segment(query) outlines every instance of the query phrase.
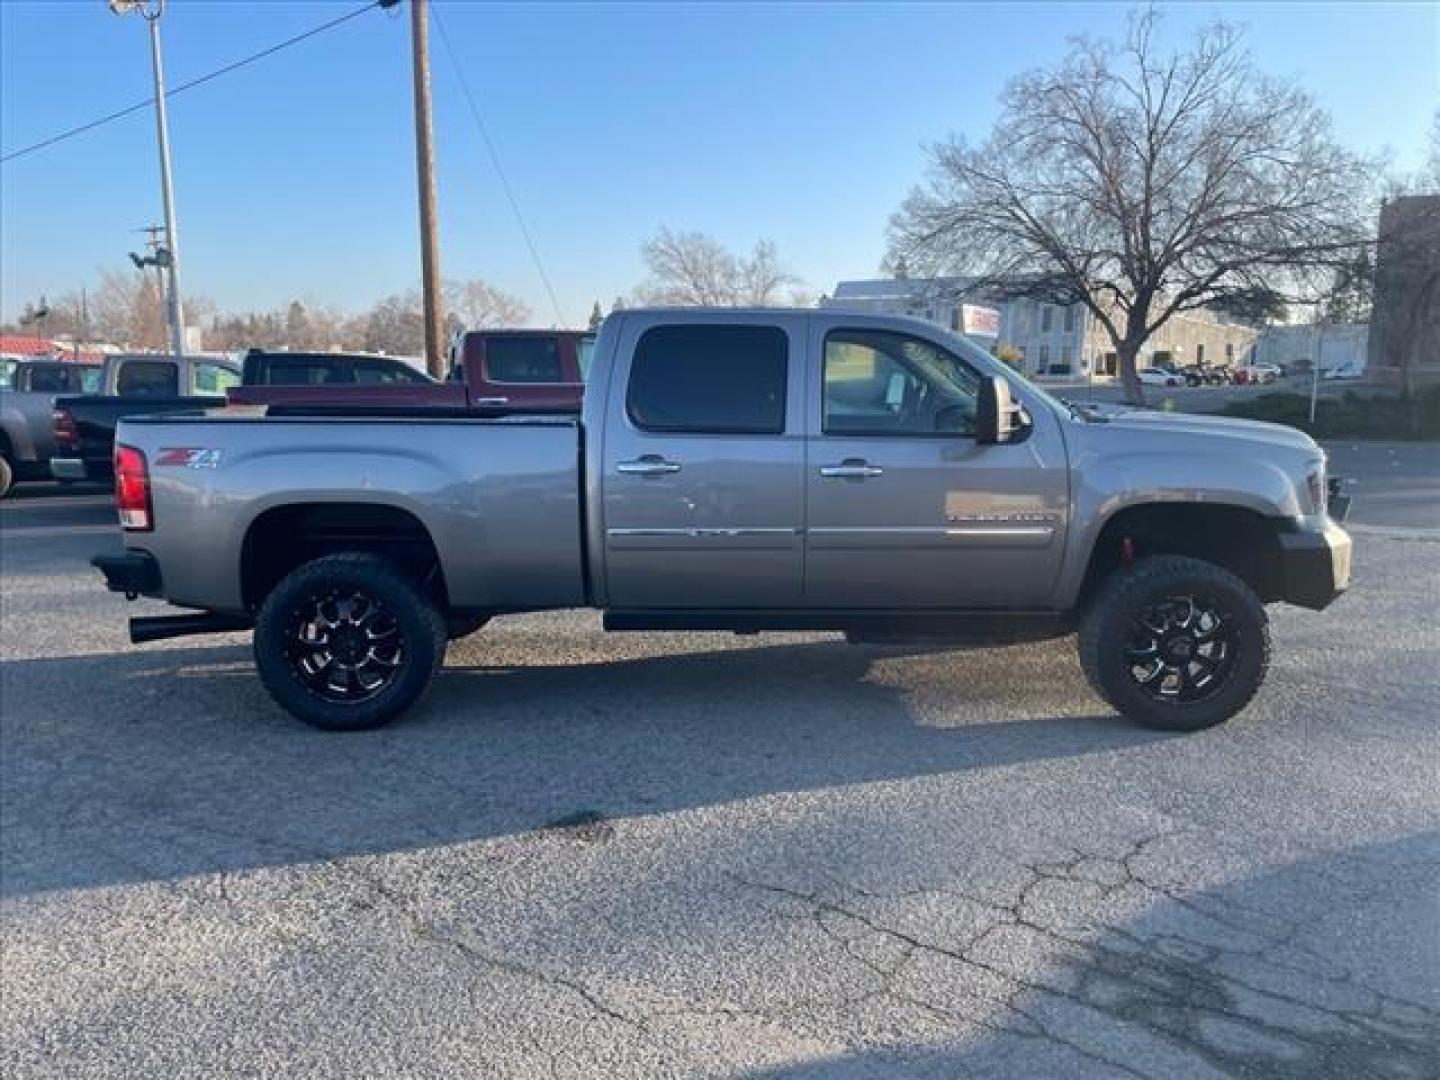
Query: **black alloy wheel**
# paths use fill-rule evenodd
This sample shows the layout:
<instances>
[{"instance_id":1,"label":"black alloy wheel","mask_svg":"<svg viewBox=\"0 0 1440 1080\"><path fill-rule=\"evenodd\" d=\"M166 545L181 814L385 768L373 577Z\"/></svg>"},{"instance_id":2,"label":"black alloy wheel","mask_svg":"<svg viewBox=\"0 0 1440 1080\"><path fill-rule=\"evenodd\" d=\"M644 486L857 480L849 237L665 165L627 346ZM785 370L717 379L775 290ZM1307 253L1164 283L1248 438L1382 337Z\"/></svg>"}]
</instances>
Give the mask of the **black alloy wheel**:
<instances>
[{"instance_id":1,"label":"black alloy wheel","mask_svg":"<svg viewBox=\"0 0 1440 1080\"><path fill-rule=\"evenodd\" d=\"M434 597L400 567L375 554L345 553L317 558L288 573L270 592L255 619L254 650L259 676L274 699L290 713L310 725L329 731L358 731L382 725L418 700L444 660L447 623Z\"/></svg>"},{"instance_id":2,"label":"black alloy wheel","mask_svg":"<svg viewBox=\"0 0 1440 1080\"><path fill-rule=\"evenodd\" d=\"M1261 600L1245 581L1221 566L1191 557L1157 554L1116 570L1098 587L1083 616L1079 636L1080 664L1093 688L1122 714L1153 727L1171 731L1195 731L1225 722L1246 707L1262 684L1270 659L1269 623Z\"/></svg>"}]
</instances>

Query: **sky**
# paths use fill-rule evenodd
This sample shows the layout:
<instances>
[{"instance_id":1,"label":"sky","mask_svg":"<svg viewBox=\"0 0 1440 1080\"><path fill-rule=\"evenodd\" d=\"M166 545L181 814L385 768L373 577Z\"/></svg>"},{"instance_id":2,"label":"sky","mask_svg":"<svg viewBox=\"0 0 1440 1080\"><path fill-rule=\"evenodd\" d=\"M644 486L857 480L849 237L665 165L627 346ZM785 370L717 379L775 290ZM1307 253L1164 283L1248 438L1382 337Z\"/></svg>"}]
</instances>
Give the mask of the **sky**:
<instances>
[{"instance_id":1,"label":"sky","mask_svg":"<svg viewBox=\"0 0 1440 1080\"><path fill-rule=\"evenodd\" d=\"M741 252L769 237L786 265L815 293L879 271L888 218L926 170L926 146L955 133L983 140L1005 83L1023 70L1059 59L1070 35L1123 33L1127 4L602 4L504 4L433 0L559 299L552 304L476 128L445 45L432 24L432 59L442 271L447 278L481 278L525 301L536 325L581 324L597 299L605 306L645 278L639 246L660 227L702 230ZM170 100L182 292L207 295L224 310L268 309L297 298L355 309L419 283L419 265L408 10L374 11ZM1419 169L1440 94L1440 4L1187 4L1165 6L1165 34L1176 39L1216 17L1248 27L1248 44L1262 69L1299 80L1333 116L1337 138L1356 151L1390 154L1398 170ZM0 318L13 319L25 302L90 285L144 242L135 229L162 219L153 113L146 110L0 167ZM110 15L102 0L0 0L0 150L7 153L150 96L151 76L144 22ZM358 7L363 0L171 0L162 23L166 75L172 87Z\"/></svg>"}]
</instances>

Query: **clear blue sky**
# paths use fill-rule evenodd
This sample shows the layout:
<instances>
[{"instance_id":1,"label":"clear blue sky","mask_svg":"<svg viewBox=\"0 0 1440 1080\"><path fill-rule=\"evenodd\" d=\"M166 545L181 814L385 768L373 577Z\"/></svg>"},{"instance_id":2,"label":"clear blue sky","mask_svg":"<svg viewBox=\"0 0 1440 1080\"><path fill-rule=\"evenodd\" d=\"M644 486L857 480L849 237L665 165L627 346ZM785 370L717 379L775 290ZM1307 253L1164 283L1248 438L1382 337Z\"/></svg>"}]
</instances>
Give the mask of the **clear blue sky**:
<instances>
[{"instance_id":1,"label":"clear blue sky","mask_svg":"<svg viewBox=\"0 0 1440 1080\"><path fill-rule=\"evenodd\" d=\"M772 237L786 263L817 292L878 269L887 218L924 170L923 144L955 131L983 138L1006 79L1063 53L1067 34L1119 32L1127 6L1086 4L508 5L436 0L571 323L643 278L637 247L660 226L704 230L737 249ZM407 11L377 11L171 101L171 116L184 287L231 309L274 306L295 296L355 308L418 282ZM1434 4L1186 4L1167 8L1168 34L1218 15L1249 26L1251 48L1265 69L1300 79L1333 114L1339 138L1359 151L1391 150L1400 168L1418 168L1440 92L1440 17ZM153 119L146 111L0 168L0 312L11 318L26 300L94 282L101 268L121 267L143 239L129 231L160 217ZM149 95L150 75L143 23L109 15L102 0L0 1L0 146L7 152ZM447 277L481 277L525 299L542 325L555 317L468 113L449 59L432 32L443 265ZM163 23L169 79L179 83L358 6L358 2L173 0Z\"/></svg>"}]
</instances>

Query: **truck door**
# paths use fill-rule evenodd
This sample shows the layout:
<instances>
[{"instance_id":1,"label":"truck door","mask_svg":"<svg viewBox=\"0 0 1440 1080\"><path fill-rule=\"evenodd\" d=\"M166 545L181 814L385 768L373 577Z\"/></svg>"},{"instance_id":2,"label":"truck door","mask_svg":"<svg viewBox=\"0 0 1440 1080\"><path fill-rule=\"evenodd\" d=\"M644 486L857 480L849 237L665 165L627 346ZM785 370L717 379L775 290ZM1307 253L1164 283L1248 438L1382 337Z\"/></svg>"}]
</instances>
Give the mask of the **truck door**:
<instances>
[{"instance_id":1,"label":"truck door","mask_svg":"<svg viewBox=\"0 0 1440 1080\"><path fill-rule=\"evenodd\" d=\"M606 591L611 608L765 608L795 606L802 589L804 315L740 322L733 318L697 316L694 322L652 321L637 313L626 319L607 396L602 469Z\"/></svg>"},{"instance_id":2,"label":"truck door","mask_svg":"<svg viewBox=\"0 0 1440 1080\"><path fill-rule=\"evenodd\" d=\"M979 445L973 436L980 371L939 343L904 332L873 328L853 329L818 319L812 333L812 354L818 357L808 393L817 406L810 424L807 477L806 604L815 607L917 608L1043 607L1049 601L1063 553L1068 484L1066 457L1055 417L1046 411L1015 441L998 445Z\"/></svg>"}]
</instances>

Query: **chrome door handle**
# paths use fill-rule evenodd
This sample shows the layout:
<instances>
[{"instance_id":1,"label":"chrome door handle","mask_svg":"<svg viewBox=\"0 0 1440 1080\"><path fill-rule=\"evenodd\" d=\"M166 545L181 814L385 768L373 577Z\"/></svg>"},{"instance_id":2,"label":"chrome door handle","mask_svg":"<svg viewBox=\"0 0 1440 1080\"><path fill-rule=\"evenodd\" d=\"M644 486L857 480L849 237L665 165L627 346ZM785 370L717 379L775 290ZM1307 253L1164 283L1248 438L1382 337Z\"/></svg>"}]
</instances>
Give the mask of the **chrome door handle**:
<instances>
[{"instance_id":1,"label":"chrome door handle","mask_svg":"<svg viewBox=\"0 0 1440 1080\"><path fill-rule=\"evenodd\" d=\"M840 464L820 467L819 472L820 476L826 478L861 479L873 478L883 475L883 468L876 466L872 466L863 461L848 460Z\"/></svg>"},{"instance_id":2,"label":"chrome door handle","mask_svg":"<svg viewBox=\"0 0 1440 1080\"><path fill-rule=\"evenodd\" d=\"M616 467L619 473L631 475L654 476L677 473L682 469L680 464L668 461L656 455L646 455L636 460L619 462Z\"/></svg>"}]
</instances>

